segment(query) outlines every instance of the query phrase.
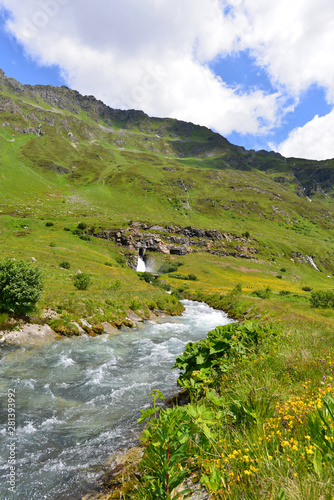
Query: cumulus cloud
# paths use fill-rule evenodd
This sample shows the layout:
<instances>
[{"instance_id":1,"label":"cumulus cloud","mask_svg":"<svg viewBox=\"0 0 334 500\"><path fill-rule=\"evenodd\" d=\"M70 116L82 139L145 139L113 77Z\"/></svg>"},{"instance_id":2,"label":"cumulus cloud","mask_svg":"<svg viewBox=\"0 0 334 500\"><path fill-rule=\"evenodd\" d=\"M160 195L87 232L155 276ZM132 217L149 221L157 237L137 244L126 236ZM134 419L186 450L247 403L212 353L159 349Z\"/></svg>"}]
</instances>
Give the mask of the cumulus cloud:
<instances>
[{"instance_id":1,"label":"cumulus cloud","mask_svg":"<svg viewBox=\"0 0 334 500\"><path fill-rule=\"evenodd\" d=\"M293 130L289 135L287 139L278 146L277 150L285 157L297 157L318 160L324 160L334 158L334 143L333 139L334 121L334 109L330 113L325 116L321 117L317 115L303 127L299 127Z\"/></svg>"},{"instance_id":2,"label":"cumulus cloud","mask_svg":"<svg viewBox=\"0 0 334 500\"><path fill-rule=\"evenodd\" d=\"M230 19L238 34L238 49L250 49L258 64L266 68L271 77L272 81L285 86L292 92L296 94L315 83L326 88L329 100L334 103L334 61L332 55L332 50L334 46L334 14L332 0L280 0L272 3L265 0L232 0L228 3L232 4L237 15Z\"/></svg>"},{"instance_id":3,"label":"cumulus cloud","mask_svg":"<svg viewBox=\"0 0 334 500\"><path fill-rule=\"evenodd\" d=\"M58 65L67 84L85 94L92 94L113 107L142 109L152 116L170 116L208 126L226 135L234 131L244 134L266 134L280 126L281 119L297 105L300 94L312 84L325 88L328 102L334 102L334 59L331 54L334 43L334 12L331 0L280 0L276 2L265 0L140 0L24 0L0 0L0 4L12 14L6 27L23 45L27 54L43 65ZM249 52L257 65L266 71L275 90L246 89L228 86L224 81L224 75L216 76L208 64L216 59L245 50ZM315 118L304 131L321 127L322 122ZM301 133L297 129L285 143L298 144L291 139ZM328 156L328 143L322 142Z\"/></svg>"}]
</instances>

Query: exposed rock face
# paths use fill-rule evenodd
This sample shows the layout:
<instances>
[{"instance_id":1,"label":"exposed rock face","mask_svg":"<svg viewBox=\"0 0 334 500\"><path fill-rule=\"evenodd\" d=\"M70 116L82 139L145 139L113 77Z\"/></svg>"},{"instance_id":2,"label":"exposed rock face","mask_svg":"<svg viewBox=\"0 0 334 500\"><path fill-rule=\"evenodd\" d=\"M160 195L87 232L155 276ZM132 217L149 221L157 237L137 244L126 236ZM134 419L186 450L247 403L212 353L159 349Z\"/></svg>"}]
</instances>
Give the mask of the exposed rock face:
<instances>
[{"instance_id":1,"label":"exposed rock face","mask_svg":"<svg viewBox=\"0 0 334 500\"><path fill-rule=\"evenodd\" d=\"M143 257L147 251L161 253L167 255L185 255L192 252L202 251L221 256L231 256L249 259L258 253L258 249L249 245L249 240L246 238L227 233L223 233L213 229L202 229L193 227L169 226L164 227L156 225L152 225L136 222L127 228L112 228L93 234L93 236L115 242L120 246L137 253L127 255L129 265L135 269L137 264L137 257L139 253Z\"/></svg>"}]
</instances>

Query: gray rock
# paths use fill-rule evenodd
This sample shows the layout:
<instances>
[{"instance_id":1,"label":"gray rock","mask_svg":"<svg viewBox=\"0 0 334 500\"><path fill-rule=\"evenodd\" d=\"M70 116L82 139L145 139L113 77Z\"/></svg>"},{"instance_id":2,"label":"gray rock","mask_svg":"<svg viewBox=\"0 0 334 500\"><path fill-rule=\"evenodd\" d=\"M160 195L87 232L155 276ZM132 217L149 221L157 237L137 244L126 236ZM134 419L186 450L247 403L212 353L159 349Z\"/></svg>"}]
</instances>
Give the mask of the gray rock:
<instances>
[{"instance_id":1,"label":"gray rock","mask_svg":"<svg viewBox=\"0 0 334 500\"><path fill-rule=\"evenodd\" d=\"M5 343L17 345L22 345L29 344L38 345L45 342L52 342L61 337L55 333L48 325L26 324L17 331L2 332L4 333L0 339L0 343Z\"/></svg>"},{"instance_id":2,"label":"gray rock","mask_svg":"<svg viewBox=\"0 0 334 500\"><path fill-rule=\"evenodd\" d=\"M92 328L92 326L88 321L84 319L80 319L80 323L84 326L85 326L90 329Z\"/></svg>"},{"instance_id":3,"label":"gray rock","mask_svg":"<svg viewBox=\"0 0 334 500\"><path fill-rule=\"evenodd\" d=\"M71 324L77 327L80 335L86 333L84 329L76 322L72 321Z\"/></svg>"},{"instance_id":4,"label":"gray rock","mask_svg":"<svg viewBox=\"0 0 334 500\"><path fill-rule=\"evenodd\" d=\"M103 332L106 334L114 334L118 333L118 329L117 328L112 326L109 322L104 322L102 323L101 323L103 327Z\"/></svg>"}]
</instances>

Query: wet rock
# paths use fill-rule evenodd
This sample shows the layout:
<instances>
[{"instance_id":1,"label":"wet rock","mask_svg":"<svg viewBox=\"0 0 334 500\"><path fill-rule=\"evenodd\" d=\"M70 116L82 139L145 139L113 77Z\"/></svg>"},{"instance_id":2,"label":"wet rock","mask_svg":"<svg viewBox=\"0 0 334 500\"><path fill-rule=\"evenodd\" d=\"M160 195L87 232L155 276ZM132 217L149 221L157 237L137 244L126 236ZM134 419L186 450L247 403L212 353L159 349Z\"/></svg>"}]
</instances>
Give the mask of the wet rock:
<instances>
[{"instance_id":1,"label":"wet rock","mask_svg":"<svg viewBox=\"0 0 334 500\"><path fill-rule=\"evenodd\" d=\"M109 322L105 322L101 323L103 327L103 333L106 334L114 334L118 333L118 329L110 324Z\"/></svg>"},{"instance_id":2,"label":"wet rock","mask_svg":"<svg viewBox=\"0 0 334 500\"><path fill-rule=\"evenodd\" d=\"M134 312L133 311L129 311L127 315L127 319L128 319L134 323L143 322L143 319Z\"/></svg>"}]
</instances>

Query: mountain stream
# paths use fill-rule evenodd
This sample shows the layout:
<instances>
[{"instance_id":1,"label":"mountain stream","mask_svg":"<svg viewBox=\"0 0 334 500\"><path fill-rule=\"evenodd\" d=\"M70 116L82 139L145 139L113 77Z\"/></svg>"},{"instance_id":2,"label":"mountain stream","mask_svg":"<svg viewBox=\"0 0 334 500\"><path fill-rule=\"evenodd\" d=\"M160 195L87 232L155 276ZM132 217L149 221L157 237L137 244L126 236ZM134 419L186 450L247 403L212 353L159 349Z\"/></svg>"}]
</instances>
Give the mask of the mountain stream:
<instances>
[{"instance_id":1,"label":"mountain stream","mask_svg":"<svg viewBox=\"0 0 334 500\"><path fill-rule=\"evenodd\" d=\"M230 322L225 313L213 309L203 303L184 300L185 310L182 316L161 318L156 322L148 321L138 329L122 331L114 336L68 338L35 347L2 347L0 351L0 453L0 499L5 500L76 500L86 493L101 473L101 465L115 451L135 444L141 428L137 423L140 411L153 403L148 394L158 387L167 398L177 392L178 371L171 369L177 356L183 352L187 343L200 340L213 328ZM15 408L16 426L15 437L10 436L8 431L7 404L8 390L15 391ZM15 450L15 492L11 492L7 474L9 470L8 460L13 453L13 442Z\"/></svg>"}]
</instances>

